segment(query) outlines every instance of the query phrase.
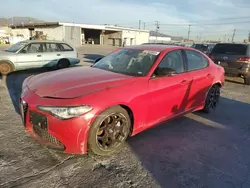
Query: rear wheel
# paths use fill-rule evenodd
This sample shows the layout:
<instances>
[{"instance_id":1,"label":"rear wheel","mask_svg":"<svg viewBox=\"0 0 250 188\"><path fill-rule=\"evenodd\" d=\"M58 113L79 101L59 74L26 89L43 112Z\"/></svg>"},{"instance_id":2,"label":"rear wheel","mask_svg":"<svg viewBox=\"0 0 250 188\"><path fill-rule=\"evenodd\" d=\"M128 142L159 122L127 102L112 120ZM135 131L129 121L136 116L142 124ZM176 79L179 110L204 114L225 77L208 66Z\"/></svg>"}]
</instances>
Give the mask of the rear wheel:
<instances>
[{"instance_id":1,"label":"rear wheel","mask_svg":"<svg viewBox=\"0 0 250 188\"><path fill-rule=\"evenodd\" d=\"M244 80L244 84L246 85L250 85L250 77L245 77Z\"/></svg>"},{"instance_id":2,"label":"rear wheel","mask_svg":"<svg viewBox=\"0 0 250 188\"><path fill-rule=\"evenodd\" d=\"M205 105L202 111L207 112L205 113L209 113L215 110L219 102L220 96L220 86L216 84L217 85L213 85L209 90L207 94L206 101L205 100Z\"/></svg>"},{"instance_id":3,"label":"rear wheel","mask_svg":"<svg viewBox=\"0 0 250 188\"><path fill-rule=\"evenodd\" d=\"M109 155L110 155L120 150L124 144L129 134L131 123L130 117L125 109L119 106L115 106L107 109L99 115L98 116L92 125L90 129L88 141L89 150L98 155L104 156Z\"/></svg>"},{"instance_id":4,"label":"rear wheel","mask_svg":"<svg viewBox=\"0 0 250 188\"><path fill-rule=\"evenodd\" d=\"M0 61L0 74L5 75L9 74L9 73L13 72L14 69L13 68L12 64L6 61Z\"/></svg>"},{"instance_id":5,"label":"rear wheel","mask_svg":"<svg viewBox=\"0 0 250 188\"><path fill-rule=\"evenodd\" d=\"M68 68L70 65L70 63L68 59L62 59L60 60L59 60L56 67L57 69L61 69Z\"/></svg>"}]
</instances>

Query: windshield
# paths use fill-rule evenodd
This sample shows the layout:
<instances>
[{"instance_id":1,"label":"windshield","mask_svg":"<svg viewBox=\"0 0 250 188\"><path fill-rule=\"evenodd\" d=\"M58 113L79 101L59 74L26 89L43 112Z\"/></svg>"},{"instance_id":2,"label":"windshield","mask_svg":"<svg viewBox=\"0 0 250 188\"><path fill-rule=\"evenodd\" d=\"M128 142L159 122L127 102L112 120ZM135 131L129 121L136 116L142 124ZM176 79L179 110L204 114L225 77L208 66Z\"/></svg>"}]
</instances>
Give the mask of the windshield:
<instances>
[{"instance_id":1,"label":"windshield","mask_svg":"<svg viewBox=\"0 0 250 188\"><path fill-rule=\"evenodd\" d=\"M114 72L128 75L137 76L145 76L148 72L154 63L160 52L151 51L135 49L122 49L120 50L115 52L108 55L99 61L95 64L92 66L94 67Z\"/></svg>"},{"instance_id":2,"label":"windshield","mask_svg":"<svg viewBox=\"0 0 250 188\"><path fill-rule=\"evenodd\" d=\"M4 51L9 52L10 52L14 53L21 49L21 48L27 44L28 43L23 42L19 42L11 46L6 50Z\"/></svg>"},{"instance_id":3,"label":"windshield","mask_svg":"<svg viewBox=\"0 0 250 188\"><path fill-rule=\"evenodd\" d=\"M206 51L208 49L208 45L200 44L196 44L192 46L194 47L192 48L198 49L196 50Z\"/></svg>"}]
</instances>

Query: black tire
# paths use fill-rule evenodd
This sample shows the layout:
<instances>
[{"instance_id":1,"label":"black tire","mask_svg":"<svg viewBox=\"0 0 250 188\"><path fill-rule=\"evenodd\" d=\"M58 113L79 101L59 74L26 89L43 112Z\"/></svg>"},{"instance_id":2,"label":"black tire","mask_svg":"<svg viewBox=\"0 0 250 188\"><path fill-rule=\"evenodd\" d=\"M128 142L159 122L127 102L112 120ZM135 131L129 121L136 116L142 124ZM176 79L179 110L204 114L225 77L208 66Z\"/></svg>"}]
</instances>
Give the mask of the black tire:
<instances>
[{"instance_id":1,"label":"black tire","mask_svg":"<svg viewBox=\"0 0 250 188\"><path fill-rule=\"evenodd\" d=\"M7 61L0 61L0 74L5 75L6 75L14 71L13 65L11 63Z\"/></svg>"},{"instance_id":2,"label":"black tire","mask_svg":"<svg viewBox=\"0 0 250 188\"><path fill-rule=\"evenodd\" d=\"M104 156L112 155L113 154L119 151L123 146L129 134L131 125L131 121L130 117L128 113L125 109L120 106L115 106L110 108L109 108L104 111L96 118L94 122L91 126L89 133L88 142L89 152L91 152L97 155ZM117 116L117 121L113 117L114 117ZM110 146L108 146L108 143L110 143ZM115 138L114 141L111 139ZM112 116L112 120L111 119Z\"/></svg>"},{"instance_id":3,"label":"black tire","mask_svg":"<svg viewBox=\"0 0 250 188\"><path fill-rule=\"evenodd\" d=\"M206 113L210 113L214 111L215 111L216 108L219 102L220 96L220 86L217 84L216 84L212 86L209 90L206 97L205 104L205 105L202 111Z\"/></svg>"},{"instance_id":4,"label":"black tire","mask_svg":"<svg viewBox=\"0 0 250 188\"><path fill-rule=\"evenodd\" d=\"M246 85L250 85L250 77L245 77L244 80L244 84Z\"/></svg>"},{"instance_id":5,"label":"black tire","mask_svg":"<svg viewBox=\"0 0 250 188\"><path fill-rule=\"evenodd\" d=\"M60 59L57 64L56 67L56 69L61 69L68 68L70 65L70 63L68 59Z\"/></svg>"}]
</instances>

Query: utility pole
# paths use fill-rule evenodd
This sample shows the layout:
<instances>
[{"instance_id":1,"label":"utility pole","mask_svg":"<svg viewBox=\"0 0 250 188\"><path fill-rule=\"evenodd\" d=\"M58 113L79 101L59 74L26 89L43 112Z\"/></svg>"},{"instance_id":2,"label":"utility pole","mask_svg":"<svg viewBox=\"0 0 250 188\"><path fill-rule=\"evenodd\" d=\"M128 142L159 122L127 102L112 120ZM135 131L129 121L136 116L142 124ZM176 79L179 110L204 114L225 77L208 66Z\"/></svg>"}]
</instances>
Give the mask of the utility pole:
<instances>
[{"instance_id":1,"label":"utility pole","mask_svg":"<svg viewBox=\"0 0 250 188\"><path fill-rule=\"evenodd\" d=\"M191 24L190 26L189 24L188 35L188 40L189 42L190 34Z\"/></svg>"},{"instance_id":2,"label":"utility pole","mask_svg":"<svg viewBox=\"0 0 250 188\"><path fill-rule=\"evenodd\" d=\"M141 29L141 20L139 20L139 29Z\"/></svg>"},{"instance_id":3,"label":"utility pole","mask_svg":"<svg viewBox=\"0 0 250 188\"><path fill-rule=\"evenodd\" d=\"M146 26L146 22L143 22L143 28L145 31Z\"/></svg>"},{"instance_id":4,"label":"utility pole","mask_svg":"<svg viewBox=\"0 0 250 188\"><path fill-rule=\"evenodd\" d=\"M159 31L159 21L155 21L156 25L155 23L156 27L156 42L158 37Z\"/></svg>"},{"instance_id":5,"label":"utility pole","mask_svg":"<svg viewBox=\"0 0 250 188\"><path fill-rule=\"evenodd\" d=\"M233 32L232 38L232 42L234 42L234 40L236 29L234 29Z\"/></svg>"},{"instance_id":6,"label":"utility pole","mask_svg":"<svg viewBox=\"0 0 250 188\"><path fill-rule=\"evenodd\" d=\"M224 42L226 42L227 34L225 34L224 37Z\"/></svg>"},{"instance_id":7,"label":"utility pole","mask_svg":"<svg viewBox=\"0 0 250 188\"><path fill-rule=\"evenodd\" d=\"M248 38L248 42L250 42L250 32L249 30Z\"/></svg>"}]
</instances>

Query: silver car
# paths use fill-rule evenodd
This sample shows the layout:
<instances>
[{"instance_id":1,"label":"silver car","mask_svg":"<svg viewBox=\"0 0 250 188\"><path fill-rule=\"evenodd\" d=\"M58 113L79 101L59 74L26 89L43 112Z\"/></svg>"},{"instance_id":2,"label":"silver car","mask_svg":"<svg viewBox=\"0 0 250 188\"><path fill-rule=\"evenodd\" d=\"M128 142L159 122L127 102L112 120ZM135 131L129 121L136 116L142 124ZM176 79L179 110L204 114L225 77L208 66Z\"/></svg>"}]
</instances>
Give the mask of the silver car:
<instances>
[{"instance_id":1,"label":"silver car","mask_svg":"<svg viewBox=\"0 0 250 188\"><path fill-rule=\"evenodd\" d=\"M32 68L49 67L54 67L58 69L70 67L68 66L73 65L80 63L80 59L78 59L78 54L75 48L64 42L60 41L35 40L34 40L25 41L19 42L13 45L6 50L0 52L0 74L6 75L11 72L19 70L23 70Z\"/></svg>"}]
</instances>

